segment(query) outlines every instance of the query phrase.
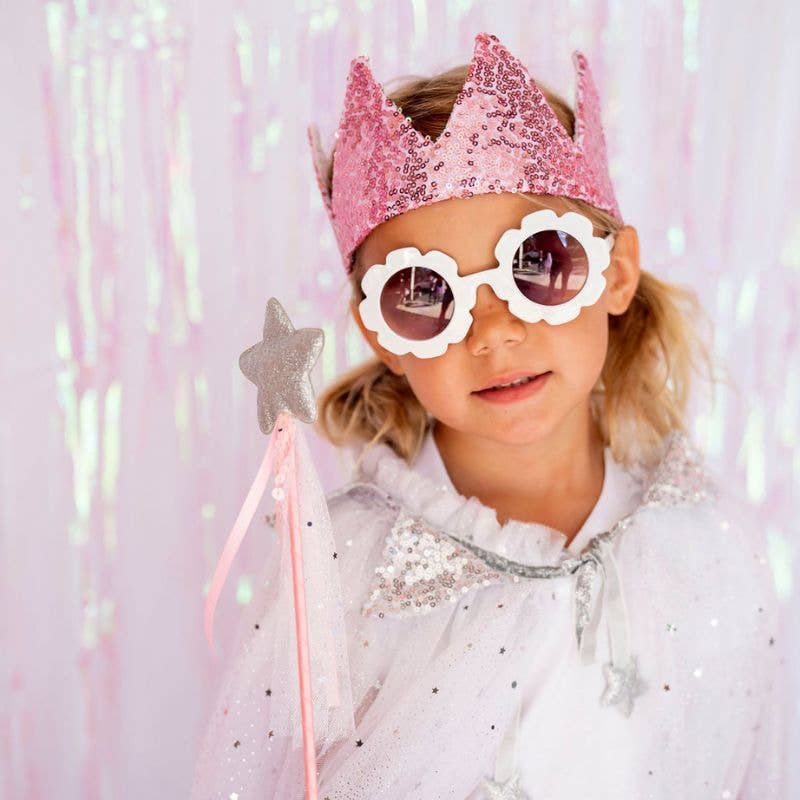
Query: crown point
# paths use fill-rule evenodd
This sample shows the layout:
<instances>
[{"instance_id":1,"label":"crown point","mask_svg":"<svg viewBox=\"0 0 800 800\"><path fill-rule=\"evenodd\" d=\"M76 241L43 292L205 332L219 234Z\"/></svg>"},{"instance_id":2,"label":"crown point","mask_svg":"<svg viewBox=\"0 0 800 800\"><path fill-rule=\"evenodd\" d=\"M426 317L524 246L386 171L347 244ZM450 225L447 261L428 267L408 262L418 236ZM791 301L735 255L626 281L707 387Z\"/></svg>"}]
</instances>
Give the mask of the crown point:
<instances>
[{"instance_id":1,"label":"crown point","mask_svg":"<svg viewBox=\"0 0 800 800\"><path fill-rule=\"evenodd\" d=\"M474 41L473 54L473 58L478 52L480 50L487 47L491 40L491 34L484 32L480 32L476 34Z\"/></svg>"},{"instance_id":2,"label":"crown point","mask_svg":"<svg viewBox=\"0 0 800 800\"><path fill-rule=\"evenodd\" d=\"M353 74L362 73L362 74L370 72L370 68L369 57L365 55L361 55L352 60L350 73Z\"/></svg>"}]
</instances>

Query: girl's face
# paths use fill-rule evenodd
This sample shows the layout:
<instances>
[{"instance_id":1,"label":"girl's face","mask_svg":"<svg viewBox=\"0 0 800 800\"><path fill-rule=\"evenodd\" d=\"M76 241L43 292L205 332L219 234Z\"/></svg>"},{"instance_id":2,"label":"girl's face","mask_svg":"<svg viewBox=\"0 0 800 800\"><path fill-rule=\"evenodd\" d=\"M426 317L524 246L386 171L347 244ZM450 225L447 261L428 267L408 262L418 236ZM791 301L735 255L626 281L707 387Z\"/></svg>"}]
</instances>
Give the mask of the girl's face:
<instances>
[{"instance_id":1,"label":"girl's face","mask_svg":"<svg viewBox=\"0 0 800 800\"><path fill-rule=\"evenodd\" d=\"M378 355L395 374L405 374L414 394L435 419L460 432L521 446L557 433L557 429L586 421L590 395L601 373L606 357L608 338L608 314L623 314L633 297L639 277L638 240L635 229L627 225L617 234L611 262L604 273L607 285L596 304L582 308L575 320L555 326L545 322L527 323L514 316L486 283L478 287L472 325L463 341L449 345L444 355L424 359L408 354L399 357L380 346L375 333L365 328L355 305L351 309L362 332ZM359 266L383 262L388 252L402 246L415 246L423 253L431 249L442 250L457 261L459 274L466 275L497 266L493 248L505 230L519 226L522 217L538 208L523 196L513 193L493 193L464 198L452 198L397 215L373 230L359 248ZM519 371L550 372L543 385L531 395L511 403L494 403L475 393L497 376ZM558 197L540 198L559 215L570 209ZM607 234L595 228L595 236Z\"/></svg>"}]
</instances>

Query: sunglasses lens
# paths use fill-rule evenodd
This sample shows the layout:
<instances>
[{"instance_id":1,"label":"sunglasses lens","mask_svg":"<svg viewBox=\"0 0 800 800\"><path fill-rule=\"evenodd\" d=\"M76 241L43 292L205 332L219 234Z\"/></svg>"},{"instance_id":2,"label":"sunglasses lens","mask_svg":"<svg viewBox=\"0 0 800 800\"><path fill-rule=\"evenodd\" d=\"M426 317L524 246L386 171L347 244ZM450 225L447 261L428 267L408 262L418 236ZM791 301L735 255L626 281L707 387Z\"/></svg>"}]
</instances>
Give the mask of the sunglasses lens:
<instances>
[{"instance_id":1,"label":"sunglasses lens","mask_svg":"<svg viewBox=\"0 0 800 800\"><path fill-rule=\"evenodd\" d=\"M393 274L384 285L380 299L381 311L388 326L398 335L410 340L426 340L439 334L447 327L454 311L453 293L447 281L437 272L429 267L419 266L410 266L402 269Z\"/></svg>"},{"instance_id":2,"label":"sunglasses lens","mask_svg":"<svg viewBox=\"0 0 800 800\"><path fill-rule=\"evenodd\" d=\"M539 304L552 306L567 302L579 292L587 280L589 267L587 254L580 242L568 233L558 230L543 230L528 237L519 246L512 261L512 271L517 288L528 299Z\"/></svg>"}]
</instances>

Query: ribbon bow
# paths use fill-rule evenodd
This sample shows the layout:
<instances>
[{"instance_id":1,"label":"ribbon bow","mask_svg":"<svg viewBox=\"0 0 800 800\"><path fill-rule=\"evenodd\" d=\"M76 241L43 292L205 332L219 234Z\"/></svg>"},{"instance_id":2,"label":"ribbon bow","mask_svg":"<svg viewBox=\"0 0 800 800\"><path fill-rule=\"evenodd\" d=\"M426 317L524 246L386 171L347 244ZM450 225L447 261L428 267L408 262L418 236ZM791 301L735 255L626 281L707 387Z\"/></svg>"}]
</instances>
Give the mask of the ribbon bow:
<instances>
[{"instance_id":1,"label":"ribbon bow","mask_svg":"<svg viewBox=\"0 0 800 800\"><path fill-rule=\"evenodd\" d=\"M684 431L676 429L666 434L660 459L651 472L633 466L645 486L639 506L610 529L595 536L578 556L564 559L556 566L534 566L512 561L451 534L433 528L423 519L401 511L386 539L382 562L362 610L365 615L411 615L429 612L475 587L524 578L550 578L575 574L574 597L574 626L580 660L584 665L594 661L600 620L605 610L609 639L610 661L603 665L606 687L600 700L603 704L616 705L626 717L631 713L633 698L648 688L638 677L636 660L630 651L630 633L619 568L612 548L617 535L629 526L638 511L649 507L691 505L715 500L719 495L719 489L696 446ZM350 488L384 493L372 484L362 483Z\"/></svg>"},{"instance_id":2,"label":"ribbon bow","mask_svg":"<svg viewBox=\"0 0 800 800\"><path fill-rule=\"evenodd\" d=\"M629 622L622 586L620 571L614 553L614 545L607 531L591 539L580 558L576 571L574 591L574 622L579 657L582 664L592 663L595 659L598 632L603 609L605 613L609 640L610 661L603 666L606 683L601 702L607 705L618 705L621 712L626 716L630 716L634 697L643 692L646 687L639 677L635 657L631 654Z\"/></svg>"},{"instance_id":3,"label":"ribbon bow","mask_svg":"<svg viewBox=\"0 0 800 800\"><path fill-rule=\"evenodd\" d=\"M412 616L430 613L437 607L454 603L471 589L521 579L543 579L575 574L574 595L574 627L581 664L594 662L600 621L604 607L609 633L611 660L603 666L607 684L600 701L607 705L617 705L625 717L631 713L633 697L645 689L638 677L635 658L631 655L628 619L618 565L614 556L612 535L626 523L621 521L610 531L595 536L579 556L564 559L557 565L536 566L518 563L433 527L420 517L401 511L386 537L382 560L362 608L364 616Z\"/></svg>"}]
</instances>

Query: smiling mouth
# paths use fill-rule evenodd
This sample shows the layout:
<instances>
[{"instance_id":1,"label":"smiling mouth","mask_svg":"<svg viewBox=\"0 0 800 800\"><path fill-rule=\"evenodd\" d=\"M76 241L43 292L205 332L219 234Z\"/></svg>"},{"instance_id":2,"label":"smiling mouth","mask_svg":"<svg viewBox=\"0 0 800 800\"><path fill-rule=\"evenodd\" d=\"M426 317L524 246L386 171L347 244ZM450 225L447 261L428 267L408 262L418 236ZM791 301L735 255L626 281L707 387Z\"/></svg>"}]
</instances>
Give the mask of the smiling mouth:
<instances>
[{"instance_id":1,"label":"smiling mouth","mask_svg":"<svg viewBox=\"0 0 800 800\"><path fill-rule=\"evenodd\" d=\"M473 391L473 393L478 393L494 391L503 389L507 389L519 386L523 386L551 372L547 371L542 373L522 375L512 380L498 382Z\"/></svg>"},{"instance_id":2,"label":"smiling mouth","mask_svg":"<svg viewBox=\"0 0 800 800\"><path fill-rule=\"evenodd\" d=\"M524 401L528 398L538 394L548 382L552 372L548 371L537 375L531 379L526 376L512 383L514 385L495 387L489 387L472 393L483 402L492 405L498 404L505 405Z\"/></svg>"}]
</instances>

